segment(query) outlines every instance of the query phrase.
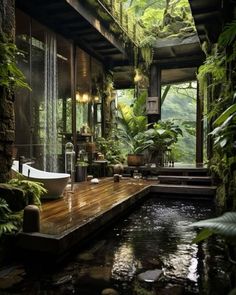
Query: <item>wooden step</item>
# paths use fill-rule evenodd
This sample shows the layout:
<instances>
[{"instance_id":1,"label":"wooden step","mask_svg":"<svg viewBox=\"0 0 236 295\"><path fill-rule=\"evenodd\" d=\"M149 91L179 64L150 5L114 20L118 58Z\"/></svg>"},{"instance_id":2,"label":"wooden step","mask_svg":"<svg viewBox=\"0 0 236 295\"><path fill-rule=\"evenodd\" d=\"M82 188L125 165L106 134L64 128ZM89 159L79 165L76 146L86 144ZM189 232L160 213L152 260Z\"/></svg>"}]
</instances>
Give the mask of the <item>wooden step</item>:
<instances>
[{"instance_id":1,"label":"wooden step","mask_svg":"<svg viewBox=\"0 0 236 295\"><path fill-rule=\"evenodd\" d=\"M161 167L163 168L159 168L158 173L160 175L166 175L170 176L174 175L179 176L207 176L208 174L208 169L204 167L185 168L174 167Z\"/></svg>"},{"instance_id":2,"label":"wooden step","mask_svg":"<svg viewBox=\"0 0 236 295\"><path fill-rule=\"evenodd\" d=\"M152 193L158 193L171 194L175 195L176 194L180 195L179 194L191 196L192 195L204 198L207 197L211 197L215 196L216 190L216 186L208 186L192 185L188 185L160 184L154 184L156 185L152 185L151 190ZM159 196L158 194L156 195Z\"/></svg>"},{"instance_id":3,"label":"wooden step","mask_svg":"<svg viewBox=\"0 0 236 295\"><path fill-rule=\"evenodd\" d=\"M208 184L212 184L212 178L209 176L185 176L177 175L179 176L173 175L160 175L159 174L158 179L160 182L161 183L175 183L186 184L190 182L192 183L196 183L203 184L201 183Z\"/></svg>"}]
</instances>

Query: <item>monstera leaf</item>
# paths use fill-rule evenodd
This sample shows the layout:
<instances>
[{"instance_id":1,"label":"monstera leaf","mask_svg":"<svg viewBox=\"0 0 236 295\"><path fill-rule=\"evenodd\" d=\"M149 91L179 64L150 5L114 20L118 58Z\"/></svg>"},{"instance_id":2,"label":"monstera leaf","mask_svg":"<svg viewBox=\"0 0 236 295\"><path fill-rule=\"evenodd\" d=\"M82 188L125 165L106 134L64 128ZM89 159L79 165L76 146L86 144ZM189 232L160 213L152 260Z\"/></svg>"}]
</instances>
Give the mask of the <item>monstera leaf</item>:
<instances>
[{"instance_id":1,"label":"monstera leaf","mask_svg":"<svg viewBox=\"0 0 236 295\"><path fill-rule=\"evenodd\" d=\"M191 225L191 226L196 227L200 227L205 228L205 229L201 231L193 241L195 243L199 242L207 238L213 234L218 234L223 236L227 238L233 239L236 238L236 212L227 212L222 215L222 216L215 218L199 221L192 224Z\"/></svg>"}]
</instances>

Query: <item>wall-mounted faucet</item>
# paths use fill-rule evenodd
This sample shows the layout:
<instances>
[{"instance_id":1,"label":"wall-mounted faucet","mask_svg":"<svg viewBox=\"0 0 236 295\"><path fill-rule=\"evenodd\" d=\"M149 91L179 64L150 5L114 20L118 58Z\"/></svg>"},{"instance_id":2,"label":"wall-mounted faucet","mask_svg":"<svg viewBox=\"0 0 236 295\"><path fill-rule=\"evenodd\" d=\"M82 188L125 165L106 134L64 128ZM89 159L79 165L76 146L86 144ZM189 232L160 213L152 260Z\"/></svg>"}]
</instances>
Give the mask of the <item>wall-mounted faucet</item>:
<instances>
[{"instance_id":1,"label":"wall-mounted faucet","mask_svg":"<svg viewBox=\"0 0 236 295\"><path fill-rule=\"evenodd\" d=\"M23 164L25 161L25 157L23 156L19 156L19 170L18 168L19 173L22 173Z\"/></svg>"}]
</instances>

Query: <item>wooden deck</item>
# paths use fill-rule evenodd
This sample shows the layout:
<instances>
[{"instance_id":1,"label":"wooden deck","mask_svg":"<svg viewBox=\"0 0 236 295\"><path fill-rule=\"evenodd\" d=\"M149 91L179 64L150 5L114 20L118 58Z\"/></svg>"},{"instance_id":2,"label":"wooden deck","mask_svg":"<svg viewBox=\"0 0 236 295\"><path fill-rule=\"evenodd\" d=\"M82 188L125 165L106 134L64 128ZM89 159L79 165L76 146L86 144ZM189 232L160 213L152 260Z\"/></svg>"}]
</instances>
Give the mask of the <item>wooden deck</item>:
<instances>
[{"instance_id":1,"label":"wooden deck","mask_svg":"<svg viewBox=\"0 0 236 295\"><path fill-rule=\"evenodd\" d=\"M66 192L64 197L56 201L49 201L42 204L41 221L41 233L54 235L57 234L62 234L78 226L78 224L81 226L89 221L90 219L109 211L114 207L141 192L146 188L150 186L150 182L144 181L135 181L132 179L115 182L111 179L102 179L99 184L92 184L85 182L75 185L74 189L74 193Z\"/></svg>"},{"instance_id":2,"label":"wooden deck","mask_svg":"<svg viewBox=\"0 0 236 295\"><path fill-rule=\"evenodd\" d=\"M69 249L82 240L89 237L89 235L120 215L133 204L149 193L152 182L143 180L123 179L119 182L114 182L112 178L100 180L99 184L92 184L89 182L85 182L75 185L73 193L66 191L63 198L56 200L46 202L42 204L40 226L41 224L40 233L27 233L21 232L18 236L18 244L21 248L30 250L43 252L57 255Z\"/></svg>"},{"instance_id":3,"label":"wooden deck","mask_svg":"<svg viewBox=\"0 0 236 295\"><path fill-rule=\"evenodd\" d=\"M41 227L40 232L28 233L21 232L18 236L17 242L20 247L27 250L37 251L49 254L58 255L68 250L98 230L102 227L121 215L139 200L146 196L151 192L164 192L173 193L177 191L176 186L162 185L156 181L144 180L138 180L131 178L123 179L119 182L114 182L112 178L105 178L100 180L99 184L92 184L88 182L79 183L74 186L74 192L66 191L63 198L56 200L44 202L40 213L41 218L40 223ZM215 188L203 187L203 193L213 196ZM182 186L181 194L186 193L191 194L191 186L188 187ZM199 190L195 186L193 189L195 193Z\"/></svg>"}]
</instances>

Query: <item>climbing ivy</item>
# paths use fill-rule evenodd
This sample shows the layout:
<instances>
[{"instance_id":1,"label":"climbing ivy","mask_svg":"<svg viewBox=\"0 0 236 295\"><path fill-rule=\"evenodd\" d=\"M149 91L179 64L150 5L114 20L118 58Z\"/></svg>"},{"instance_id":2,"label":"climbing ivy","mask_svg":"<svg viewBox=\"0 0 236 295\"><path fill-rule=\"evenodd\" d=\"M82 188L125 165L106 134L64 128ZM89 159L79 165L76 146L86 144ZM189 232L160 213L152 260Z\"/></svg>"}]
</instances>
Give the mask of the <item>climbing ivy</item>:
<instances>
[{"instance_id":1,"label":"climbing ivy","mask_svg":"<svg viewBox=\"0 0 236 295\"><path fill-rule=\"evenodd\" d=\"M207 92L212 93L213 102L207 115L208 119L213 120L212 128L213 128L209 135L213 140L213 155L209 161L209 167L214 174L219 180L217 195L219 203L229 209L236 208L236 155L236 94L235 90L236 66L235 64L236 58L235 50L236 46L236 36L235 31L236 23L234 20L231 24L227 24L225 29L219 37L218 43L211 47L204 45L206 56L206 62L199 68L198 77L200 88L203 94Z\"/></svg>"},{"instance_id":2,"label":"climbing ivy","mask_svg":"<svg viewBox=\"0 0 236 295\"><path fill-rule=\"evenodd\" d=\"M29 88L28 84L25 82L25 78L22 72L18 68L16 63L16 59L17 55L22 55L23 53L18 50L16 46L16 45L9 41L5 35L1 34L0 37L0 86L4 87L4 88L8 89L9 93L14 91L16 87L20 87Z\"/></svg>"}]
</instances>

